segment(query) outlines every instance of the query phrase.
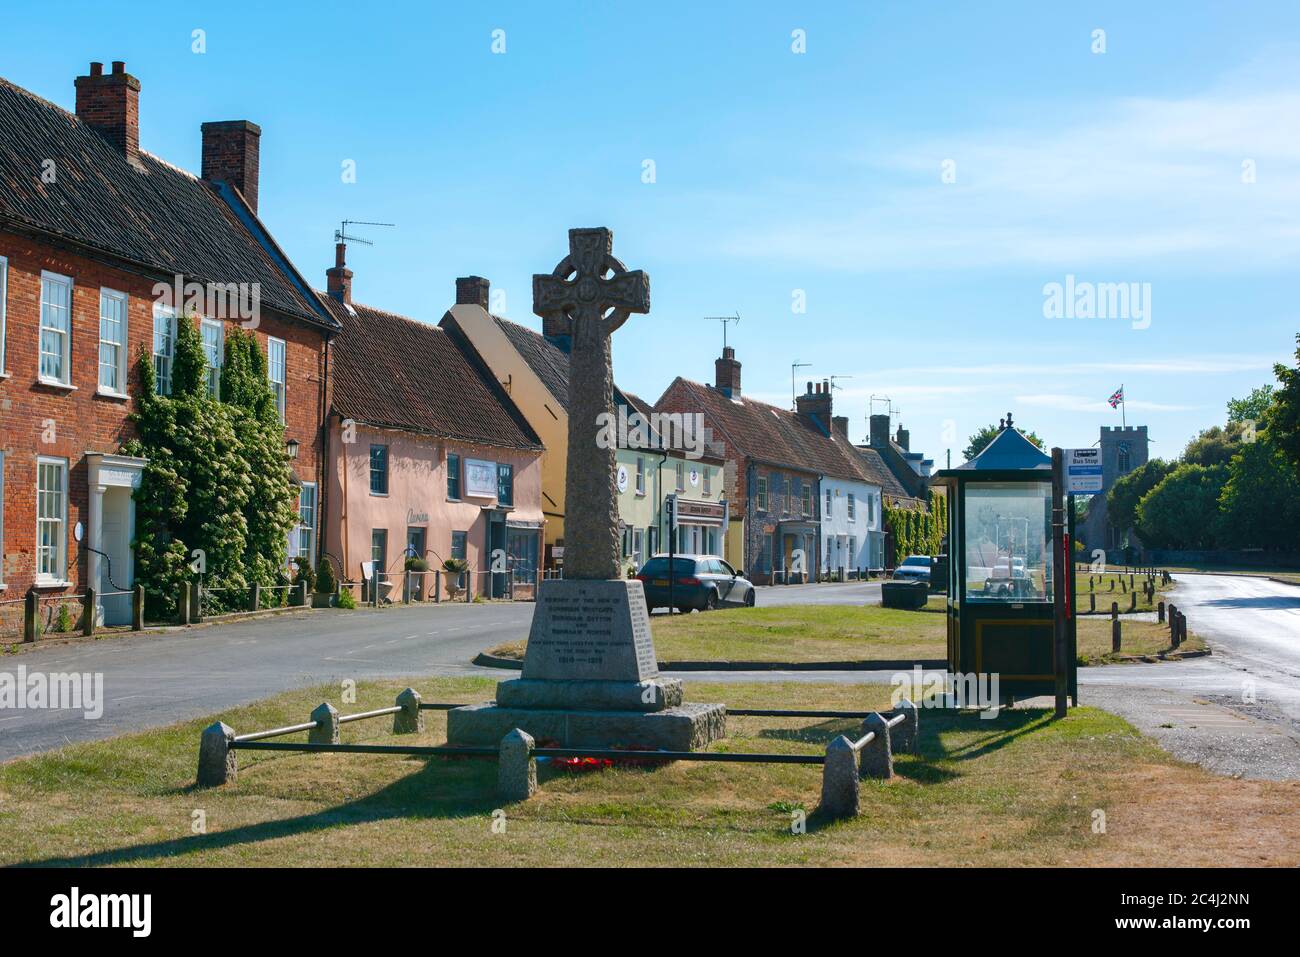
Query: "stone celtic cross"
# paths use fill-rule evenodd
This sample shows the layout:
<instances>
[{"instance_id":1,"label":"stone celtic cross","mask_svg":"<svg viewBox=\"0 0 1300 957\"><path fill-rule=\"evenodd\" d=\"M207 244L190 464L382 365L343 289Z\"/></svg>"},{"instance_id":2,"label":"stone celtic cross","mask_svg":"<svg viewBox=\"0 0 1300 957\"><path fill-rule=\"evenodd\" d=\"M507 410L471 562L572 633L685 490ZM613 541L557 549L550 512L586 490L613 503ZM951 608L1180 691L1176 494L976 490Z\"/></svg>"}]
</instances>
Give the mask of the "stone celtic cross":
<instances>
[{"instance_id":1,"label":"stone celtic cross","mask_svg":"<svg viewBox=\"0 0 1300 957\"><path fill-rule=\"evenodd\" d=\"M643 271L629 271L612 253L612 233L607 227L569 230L569 253L550 274L533 275L534 312L543 318L560 319L570 333L569 411L565 498L564 578L605 580L620 577L620 544L616 481L616 449L599 447L597 440L601 413L613 414L613 387L610 336L633 313L649 312L649 278Z\"/></svg>"}]
</instances>

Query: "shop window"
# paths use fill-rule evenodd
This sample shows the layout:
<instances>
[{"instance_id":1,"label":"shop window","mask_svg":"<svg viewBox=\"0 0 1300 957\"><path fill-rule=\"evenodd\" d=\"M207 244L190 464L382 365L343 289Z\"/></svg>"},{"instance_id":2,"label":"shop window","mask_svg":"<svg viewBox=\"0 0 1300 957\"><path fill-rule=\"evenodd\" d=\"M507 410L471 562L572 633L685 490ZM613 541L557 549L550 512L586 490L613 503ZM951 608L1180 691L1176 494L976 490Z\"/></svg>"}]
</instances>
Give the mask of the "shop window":
<instances>
[{"instance_id":1,"label":"shop window","mask_svg":"<svg viewBox=\"0 0 1300 957\"><path fill-rule=\"evenodd\" d=\"M461 500L461 458L459 454L448 452L447 457L447 497L452 500Z\"/></svg>"}]
</instances>

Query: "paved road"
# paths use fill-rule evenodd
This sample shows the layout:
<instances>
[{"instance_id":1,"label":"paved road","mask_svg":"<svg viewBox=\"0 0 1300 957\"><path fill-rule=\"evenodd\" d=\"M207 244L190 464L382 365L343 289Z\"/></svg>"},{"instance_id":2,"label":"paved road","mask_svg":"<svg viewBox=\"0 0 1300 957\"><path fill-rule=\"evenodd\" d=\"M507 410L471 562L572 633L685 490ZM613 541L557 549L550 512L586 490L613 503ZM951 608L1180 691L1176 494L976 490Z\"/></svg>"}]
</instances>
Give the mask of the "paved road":
<instances>
[{"instance_id":1,"label":"paved road","mask_svg":"<svg viewBox=\"0 0 1300 957\"><path fill-rule=\"evenodd\" d=\"M76 711L0 711L0 760L59 746L67 741L90 740L212 713L296 687L355 678L472 674L506 678L510 673L477 668L468 663L480 649L526 636L534 606L517 604L419 606L342 614L284 616L181 631L158 637L130 637L38 649L0 661L0 671L15 672L19 665L48 672L98 672L104 674L106 707L102 719L87 721ZM1226 773L1300 778L1300 587L1241 577L1180 575L1175 600L1188 616L1190 627L1210 640L1215 656L1183 662L1084 669L1080 672L1081 698L1124 715L1179 755ZM761 604L859 603L879 597L879 583L762 588ZM692 673L681 675L689 681L760 681L888 683L891 676L884 672Z\"/></svg>"},{"instance_id":2,"label":"paved road","mask_svg":"<svg viewBox=\"0 0 1300 957\"><path fill-rule=\"evenodd\" d=\"M0 660L0 670L16 674L19 666L46 672L103 673L105 707L99 720L86 720L80 711L0 710L0 761L75 741L96 739L212 713L293 688L354 678L400 677L409 675L502 674L469 664L477 652L501 642L526 637L533 608L532 604L445 604L356 611L348 614L301 613L181 630L158 636L134 636L40 648Z\"/></svg>"}]
</instances>

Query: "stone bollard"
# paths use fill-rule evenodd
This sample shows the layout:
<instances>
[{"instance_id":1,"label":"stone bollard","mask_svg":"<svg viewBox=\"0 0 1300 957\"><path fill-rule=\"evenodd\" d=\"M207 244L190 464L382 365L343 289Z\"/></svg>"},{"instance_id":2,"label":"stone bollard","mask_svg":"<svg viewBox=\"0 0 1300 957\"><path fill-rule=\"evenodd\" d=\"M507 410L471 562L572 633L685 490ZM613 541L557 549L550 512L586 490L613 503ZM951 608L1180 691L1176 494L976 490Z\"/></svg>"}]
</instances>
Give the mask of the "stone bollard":
<instances>
[{"instance_id":1,"label":"stone bollard","mask_svg":"<svg viewBox=\"0 0 1300 957\"><path fill-rule=\"evenodd\" d=\"M895 711L905 715L905 720L893 729L891 740L891 747L899 753L908 753L915 754L919 753L919 709L910 699L901 698Z\"/></svg>"},{"instance_id":2,"label":"stone bollard","mask_svg":"<svg viewBox=\"0 0 1300 957\"><path fill-rule=\"evenodd\" d=\"M850 740L841 734L827 746L823 771L822 793L819 811L831 818L855 817L859 810L859 784L857 762L857 755Z\"/></svg>"},{"instance_id":3,"label":"stone bollard","mask_svg":"<svg viewBox=\"0 0 1300 957\"><path fill-rule=\"evenodd\" d=\"M1164 601L1160 601L1157 606L1158 623L1165 623L1165 605Z\"/></svg>"},{"instance_id":4,"label":"stone bollard","mask_svg":"<svg viewBox=\"0 0 1300 957\"><path fill-rule=\"evenodd\" d=\"M890 729L885 718L878 713L867 715L860 728L862 735L873 733L872 739L863 746L859 755L859 778L889 779L893 777L893 768L890 735Z\"/></svg>"},{"instance_id":5,"label":"stone bollard","mask_svg":"<svg viewBox=\"0 0 1300 957\"><path fill-rule=\"evenodd\" d=\"M200 787L208 787L219 786L236 779L237 772L236 752L231 748L235 735L234 730L219 720L203 730L201 737L196 784Z\"/></svg>"},{"instance_id":6,"label":"stone bollard","mask_svg":"<svg viewBox=\"0 0 1300 957\"><path fill-rule=\"evenodd\" d=\"M534 755L534 738L516 727L504 736L500 743L498 767L498 796L505 801L521 801L529 799L537 790L536 761Z\"/></svg>"},{"instance_id":7,"label":"stone bollard","mask_svg":"<svg viewBox=\"0 0 1300 957\"><path fill-rule=\"evenodd\" d=\"M1121 623L1118 617L1118 602L1112 602L1111 607L1112 639L1112 653L1121 651Z\"/></svg>"},{"instance_id":8,"label":"stone bollard","mask_svg":"<svg viewBox=\"0 0 1300 957\"><path fill-rule=\"evenodd\" d=\"M318 724L308 732L308 744L336 744L340 743L339 711L327 702L323 702L311 713L310 718Z\"/></svg>"},{"instance_id":9,"label":"stone bollard","mask_svg":"<svg viewBox=\"0 0 1300 957\"><path fill-rule=\"evenodd\" d=\"M422 699L418 692L409 687L397 696L395 704L403 710L394 714L393 729L393 734L407 734L423 732L425 725L423 712L419 707Z\"/></svg>"}]
</instances>

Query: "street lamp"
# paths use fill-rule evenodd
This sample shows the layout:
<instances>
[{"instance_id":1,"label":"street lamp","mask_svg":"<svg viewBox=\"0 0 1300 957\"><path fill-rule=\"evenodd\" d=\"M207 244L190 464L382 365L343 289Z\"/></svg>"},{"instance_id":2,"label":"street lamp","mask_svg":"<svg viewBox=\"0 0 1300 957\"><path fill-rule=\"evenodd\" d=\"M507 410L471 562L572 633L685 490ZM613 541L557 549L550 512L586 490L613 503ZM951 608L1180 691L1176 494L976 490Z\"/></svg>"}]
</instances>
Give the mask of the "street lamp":
<instances>
[{"instance_id":1,"label":"street lamp","mask_svg":"<svg viewBox=\"0 0 1300 957\"><path fill-rule=\"evenodd\" d=\"M289 439L286 443L286 453L289 460L297 460L299 453L300 443L295 439Z\"/></svg>"}]
</instances>

